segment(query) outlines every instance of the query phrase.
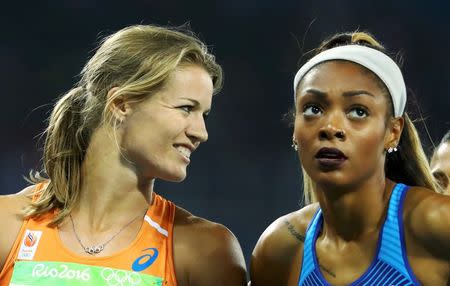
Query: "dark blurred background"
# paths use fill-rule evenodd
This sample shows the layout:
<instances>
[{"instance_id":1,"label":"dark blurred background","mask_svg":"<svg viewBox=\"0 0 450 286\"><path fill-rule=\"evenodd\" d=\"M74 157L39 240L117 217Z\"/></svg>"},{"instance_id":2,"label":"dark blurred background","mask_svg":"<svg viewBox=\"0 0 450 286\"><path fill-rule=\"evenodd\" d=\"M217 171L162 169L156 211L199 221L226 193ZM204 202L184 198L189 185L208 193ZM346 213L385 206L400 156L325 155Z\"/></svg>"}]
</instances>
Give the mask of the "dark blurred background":
<instances>
[{"instance_id":1,"label":"dark blurred background","mask_svg":"<svg viewBox=\"0 0 450 286\"><path fill-rule=\"evenodd\" d=\"M298 162L291 147L292 129L281 119L293 103L292 81L304 53L318 45L321 40L333 33L358 29L371 31L390 51L402 53L404 60L403 71L408 86L415 93L415 98L410 97L410 111L414 117L424 119L417 122L426 151L430 153L433 139L436 143L450 126L450 1L285 1L265 0L255 1L235 0L221 1L141 0L117 1L83 0L62 0L58 1L19 1L2 3L0 15L1 31L0 44L0 91L2 95L1 128L3 135L0 141L1 153L0 193L5 194L17 192L28 184L23 178L31 169L40 169L41 148L36 137L43 131L47 117L56 97L68 90L76 82L78 74L100 38L128 25L137 24L179 25L189 22L191 27L211 48L225 72L224 90L215 98L208 124L210 139L193 156L186 180L182 183L157 182L156 191L197 215L222 223L231 229L238 238L248 261L256 241L265 228L276 218L299 208L301 203L301 180Z\"/></svg>"}]
</instances>

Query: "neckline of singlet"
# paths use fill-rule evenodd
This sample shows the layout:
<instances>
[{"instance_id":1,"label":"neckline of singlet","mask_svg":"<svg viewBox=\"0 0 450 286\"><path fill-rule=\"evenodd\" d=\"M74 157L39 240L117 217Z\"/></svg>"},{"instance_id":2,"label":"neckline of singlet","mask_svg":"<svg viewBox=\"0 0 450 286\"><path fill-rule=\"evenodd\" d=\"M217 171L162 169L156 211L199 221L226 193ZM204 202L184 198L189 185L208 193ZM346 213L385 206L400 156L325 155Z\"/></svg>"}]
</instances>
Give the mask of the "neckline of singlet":
<instances>
[{"instance_id":1,"label":"neckline of singlet","mask_svg":"<svg viewBox=\"0 0 450 286\"><path fill-rule=\"evenodd\" d=\"M402 214L404 198L409 187L398 182L394 187L389 199L388 208L382 227L381 227L377 243L375 255L367 269L355 280L347 286L355 286L364 281L364 279L368 276L379 260L379 256L383 240L383 232L388 223L388 212L394 208L397 208L397 213L400 209ZM310 223L312 227L316 219L315 226L310 250L314 265L313 270L317 269L319 264L318 261L315 246L318 236L323 226L323 218L321 209L319 207ZM420 285L420 284L412 271L407 257L404 242L403 218L400 214L396 221L399 227L400 245L402 249L402 258L406 269L414 285ZM329 286L331 285L325 278L319 269L317 273L319 279L324 285ZM399 193L400 199L397 203L392 199Z\"/></svg>"},{"instance_id":2,"label":"neckline of singlet","mask_svg":"<svg viewBox=\"0 0 450 286\"><path fill-rule=\"evenodd\" d=\"M112 259L114 259L119 256L122 255L135 246L140 240L144 234L145 226L148 222L147 223L146 217L152 218L153 211L157 205L158 205L162 202L160 197L158 195L154 194L152 199L152 203L148 205L147 211L142 219L142 222L138 231L135 237L128 245L121 249L109 255L97 257L95 256L84 256L80 255L71 249L64 245L61 238L57 227L52 228L53 235L55 239L59 244L62 250L68 255L74 258L78 259L82 259L88 261L102 261Z\"/></svg>"}]
</instances>

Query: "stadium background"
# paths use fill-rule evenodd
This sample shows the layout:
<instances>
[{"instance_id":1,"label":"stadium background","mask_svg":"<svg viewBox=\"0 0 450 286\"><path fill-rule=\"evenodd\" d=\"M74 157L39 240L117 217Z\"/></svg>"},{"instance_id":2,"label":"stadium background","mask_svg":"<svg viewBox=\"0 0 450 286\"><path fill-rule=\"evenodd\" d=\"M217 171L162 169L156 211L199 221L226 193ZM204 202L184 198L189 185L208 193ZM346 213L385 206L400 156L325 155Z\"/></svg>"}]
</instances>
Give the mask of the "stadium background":
<instances>
[{"instance_id":1,"label":"stadium background","mask_svg":"<svg viewBox=\"0 0 450 286\"><path fill-rule=\"evenodd\" d=\"M301 203L301 181L298 161L291 147L291 129L282 118L293 104L292 79L302 60L302 55L332 33L359 29L371 31L389 50L400 53L404 59L403 70L407 85L416 96L410 100L409 110L414 118L420 118L420 112L426 122L417 122L426 151L430 152L433 141L437 141L450 126L450 2L440 1L285 1L264 0L256 1L233 0L223 1L183 1L179 0L145 1L64 0L60 1L11 1L3 3L0 13L1 33L0 41L1 145L0 194L15 193L28 184L23 178L32 169L39 168L41 151L37 138L45 126L45 122L55 98L72 87L78 74L100 38L128 25L136 24L181 25L188 22L201 39L209 45L225 72L225 85L221 93L214 99L212 112L207 123L210 139L193 155L187 179L181 184L156 182L156 191L197 215L222 223L231 229L239 239L248 263L253 247L262 232L275 218L299 208Z\"/></svg>"}]
</instances>

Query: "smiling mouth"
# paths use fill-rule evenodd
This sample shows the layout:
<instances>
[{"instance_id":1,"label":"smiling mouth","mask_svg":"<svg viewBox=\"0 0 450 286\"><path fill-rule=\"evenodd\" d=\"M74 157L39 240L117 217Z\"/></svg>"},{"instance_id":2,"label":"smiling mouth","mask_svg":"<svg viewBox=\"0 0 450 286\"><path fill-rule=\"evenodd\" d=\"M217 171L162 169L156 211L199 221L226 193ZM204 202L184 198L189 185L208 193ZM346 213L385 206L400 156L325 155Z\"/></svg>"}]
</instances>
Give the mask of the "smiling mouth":
<instances>
[{"instance_id":1,"label":"smiling mouth","mask_svg":"<svg viewBox=\"0 0 450 286\"><path fill-rule=\"evenodd\" d=\"M190 161L190 157L192 152L191 151L191 150L183 146L177 145L179 146L175 146L175 147L178 152L179 153L189 161Z\"/></svg>"}]
</instances>

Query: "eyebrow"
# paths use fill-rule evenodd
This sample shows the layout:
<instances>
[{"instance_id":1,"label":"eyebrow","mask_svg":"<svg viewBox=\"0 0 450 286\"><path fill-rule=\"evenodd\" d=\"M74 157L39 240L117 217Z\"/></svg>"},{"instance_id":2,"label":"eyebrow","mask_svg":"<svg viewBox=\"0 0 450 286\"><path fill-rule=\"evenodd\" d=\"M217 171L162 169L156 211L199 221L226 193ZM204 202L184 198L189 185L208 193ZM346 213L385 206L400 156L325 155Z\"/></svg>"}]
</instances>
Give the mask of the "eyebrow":
<instances>
[{"instance_id":1,"label":"eyebrow","mask_svg":"<svg viewBox=\"0 0 450 286\"><path fill-rule=\"evenodd\" d=\"M372 97L376 97L373 94L365 90L356 90L352 91L348 91L343 93L342 95L345 97L359 96L363 95L367 95Z\"/></svg>"},{"instance_id":2,"label":"eyebrow","mask_svg":"<svg viewBox=\"0 0 450 286\"><path fill-rule=\"evenodd\" d=\"M373 94L365 90L350 90L352 91L347 91L342 93L342 96L347 97L359 96L366 95L373 97L375 97ZM321 91L316 89L310 89L306 90L306 93L310 93L321 98L325 98L327 97L327 93Z\"/></svg>"}]
</instances>

